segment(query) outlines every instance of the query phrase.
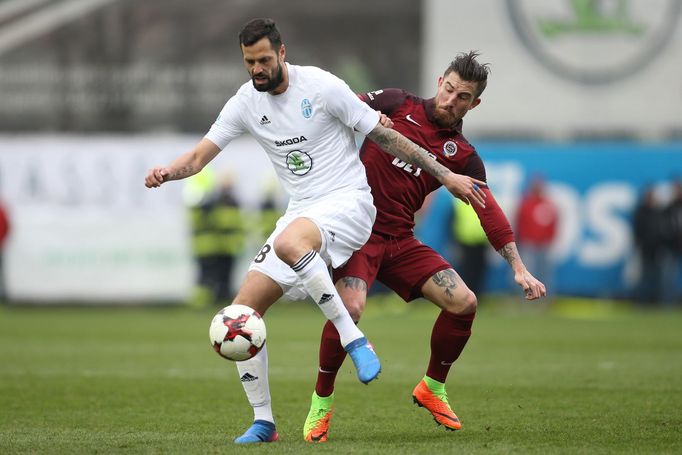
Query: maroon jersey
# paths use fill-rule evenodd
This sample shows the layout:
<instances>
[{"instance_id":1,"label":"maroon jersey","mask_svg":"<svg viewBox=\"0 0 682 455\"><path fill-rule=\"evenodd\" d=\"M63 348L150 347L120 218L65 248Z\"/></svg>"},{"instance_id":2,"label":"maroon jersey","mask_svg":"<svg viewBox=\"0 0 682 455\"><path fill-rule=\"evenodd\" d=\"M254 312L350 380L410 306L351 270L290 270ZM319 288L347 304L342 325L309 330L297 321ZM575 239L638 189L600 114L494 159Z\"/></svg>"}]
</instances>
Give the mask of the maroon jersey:
<instances>
[{"instance_id":1,"label":"maroon jersey","mask_svg":"<svg viewBox=\"0 0 682 455\"><path fill-rule=\"evenodd\" d=\"M432 116L434 98L425 100L401 89L386 89L360 95L361 99L373 108L389 116L394 123L394 129L428 151L431 157L455 173L467 175L486 182L485 166L474 148L461 133L462 121L452 129L439 128ZM366 168L368 182L372 190L377 213L373 231L385 235L397 237L413 235L414 214L422 205L428 194L442 185L428 173L385 152L371 140L366 138L359 153ZM497 249L514 240L510 224L488 188L485 208L472 204L492 245Z\"/></svg>"}]
</instances>

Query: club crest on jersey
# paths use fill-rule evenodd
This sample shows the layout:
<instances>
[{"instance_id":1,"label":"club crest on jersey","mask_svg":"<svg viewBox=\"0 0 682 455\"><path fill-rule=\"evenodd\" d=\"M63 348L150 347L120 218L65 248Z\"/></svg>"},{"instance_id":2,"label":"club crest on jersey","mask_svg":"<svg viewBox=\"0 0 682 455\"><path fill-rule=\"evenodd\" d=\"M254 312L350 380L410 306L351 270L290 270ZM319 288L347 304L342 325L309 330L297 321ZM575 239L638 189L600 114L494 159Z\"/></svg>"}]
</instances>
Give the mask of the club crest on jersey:
<instances>
[{"instance_id":1,"label":"club crest on jersey","mask_svg":"<svg viewBox=\"0 0 682 455\"><path fill-rule=\"evenodd\" d=\"M286 159L286 164L288 169L294 174L300 176L307 174L312 168L312 158L305 152L298 150L293 150L287 154Z\"/></svg>"},{"instance_id":2,"label":"club crest on jersey","mask_svg":"<svg viewBox=\"0 0 682 455\"><path fill-rule=\"evenodd\" d=\"M452 141L448 141L444 143L442 151L444 156L449 157L447 158L454 156L457 152L457 146L456 142Z\"/></svg>"},{"instance_id":3,"label":"club crest on jersey","mask_svg":"<svg viewBox=\"0 0 682 455\"><path fill-rule=\"evenodd\" d=\"M301 105L301 111L304 118L309 119L312 115L313 110L311 102L306 98L302 100Z\"/></svg>"}]
</instances>

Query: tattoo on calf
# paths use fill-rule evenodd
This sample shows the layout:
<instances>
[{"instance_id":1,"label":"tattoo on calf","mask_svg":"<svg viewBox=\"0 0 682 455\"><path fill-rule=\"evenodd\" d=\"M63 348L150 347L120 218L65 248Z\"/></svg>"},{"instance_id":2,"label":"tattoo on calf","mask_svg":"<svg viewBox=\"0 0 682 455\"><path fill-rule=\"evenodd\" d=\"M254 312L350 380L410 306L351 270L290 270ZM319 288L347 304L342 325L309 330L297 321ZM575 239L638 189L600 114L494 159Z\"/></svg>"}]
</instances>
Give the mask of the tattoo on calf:
<instances>
[{"instance_id":1,"label":"tattoo on calf","mask_svg":"<svg viewBox=\"0 0 682 455\"><path fill-rule=\"evenodd\" d=\"M451 269L446 269L438 272L432 276L432 281L440 287L442 287L446 295L450 298L454 298L454 293L452 292L457 286L457 275L455 271Z\"/></svg>"},{"instance_id":2,"label":"tattoo on calf","mask_svg":"<svg viewBox=\"0 0 682 455\"><path fill-rule=\"evenodd\" d=\"M367 291L367 285L365 281L359 278L355 277L345 277L340 280L343 282L344 287L358 291Z\"/></svg>"}]
</instances>

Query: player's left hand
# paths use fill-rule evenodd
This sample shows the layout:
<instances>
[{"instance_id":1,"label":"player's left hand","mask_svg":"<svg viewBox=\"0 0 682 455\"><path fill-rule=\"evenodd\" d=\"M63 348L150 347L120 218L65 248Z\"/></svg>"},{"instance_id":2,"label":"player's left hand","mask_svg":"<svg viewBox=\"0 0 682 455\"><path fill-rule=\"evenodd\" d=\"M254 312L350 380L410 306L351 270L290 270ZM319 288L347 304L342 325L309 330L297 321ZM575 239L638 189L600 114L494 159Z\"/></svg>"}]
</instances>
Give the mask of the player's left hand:
<instances>
[{"instance_id":1,"label":"player's left hand","mask_svg":"<svg viewBox=\"0 0 682 455\"><path fill-rule=\"evenodd\" d=\"M387 128L393 128L394 124L390 117L389 117L381 112L381 111L377 110L376 112L380 115L380 118L379 123L383 126Z\"/></svg>"},{"instance_id":2,"label":"player's left hand","mask_svg":"<svg viewBox=\"0 0 682 455\"><path fill-rule=\"evenodd\" d=\"M545 285L534 277L531 273L526 270L523 270L515 273L514 280L521 286L524 291L526 300L535 300L546 295L546 290Z\"/></svg>"},{"instance_id":3,"label":"player's left hand","mask_svg":"<svg viewBox=\"0 0 682 455\"><path fill-rule=\"evenodd\" d=\"M467 204L477 204L483 208L485 208L485 200L487 196L483 190L483 188L487 186L486 182L467 176L450 172L441 182L449 192Z\"/></svg>"}]
</instances>

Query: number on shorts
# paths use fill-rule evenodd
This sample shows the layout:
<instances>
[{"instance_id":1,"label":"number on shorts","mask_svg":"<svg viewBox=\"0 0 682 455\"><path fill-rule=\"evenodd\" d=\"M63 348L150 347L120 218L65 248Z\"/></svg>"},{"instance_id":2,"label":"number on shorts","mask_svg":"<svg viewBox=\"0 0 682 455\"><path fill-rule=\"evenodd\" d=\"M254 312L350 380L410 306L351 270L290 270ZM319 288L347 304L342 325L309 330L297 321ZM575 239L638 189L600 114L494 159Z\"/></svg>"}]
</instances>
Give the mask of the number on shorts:
<instances>
[{"instance_id":1,"label":"number on shorts","mask_svg":"<svg viewBox=\"0 0 682 455\"><path fill-rule=\"evenodd\" d=\"M254 262L259 263L263 262L268 252L270 252L272 248L269 244L265 244L260 251L256 257L255 256Z\"/></svg>"}]
</instances>

